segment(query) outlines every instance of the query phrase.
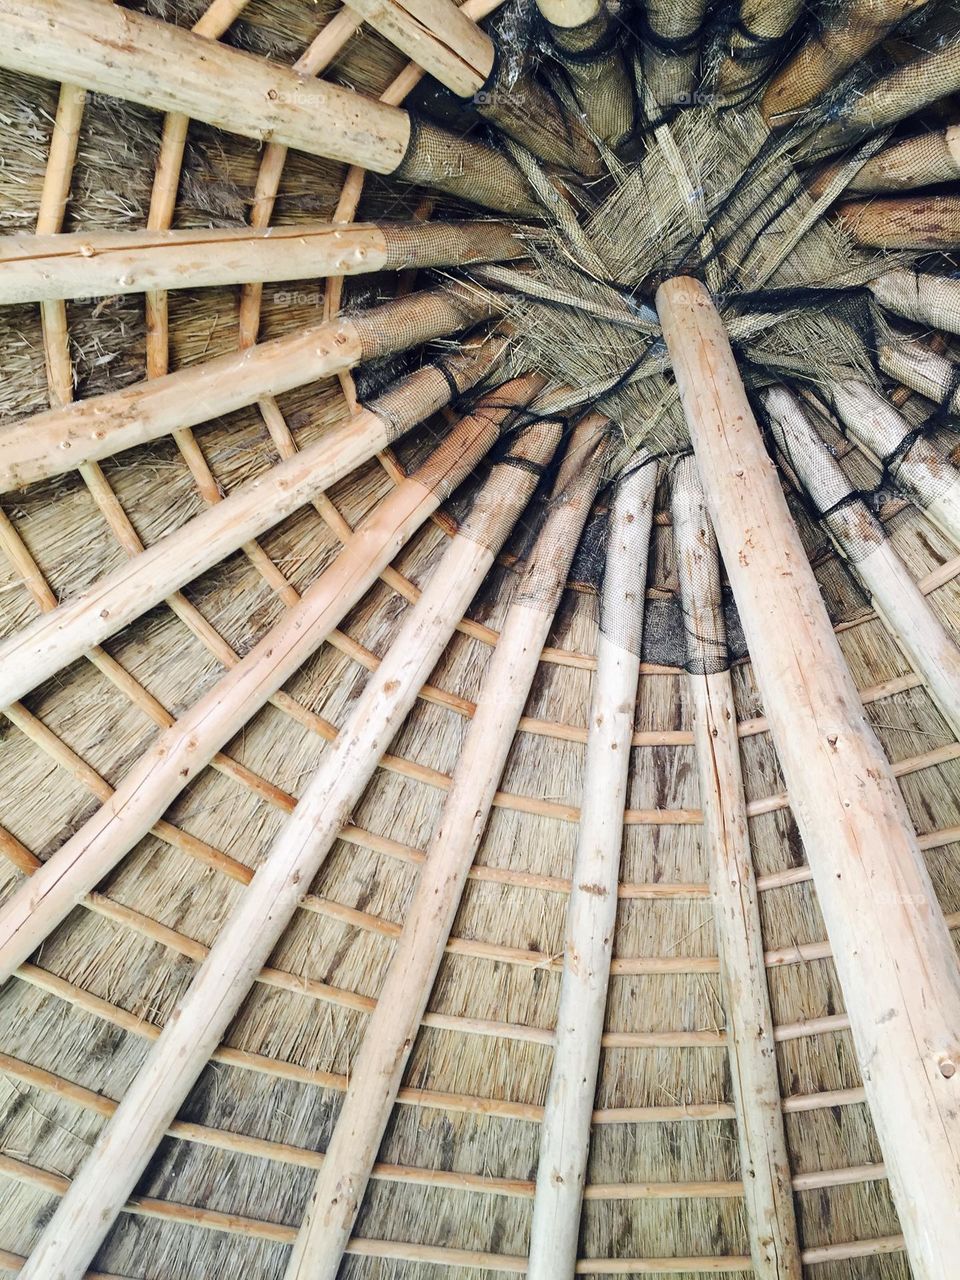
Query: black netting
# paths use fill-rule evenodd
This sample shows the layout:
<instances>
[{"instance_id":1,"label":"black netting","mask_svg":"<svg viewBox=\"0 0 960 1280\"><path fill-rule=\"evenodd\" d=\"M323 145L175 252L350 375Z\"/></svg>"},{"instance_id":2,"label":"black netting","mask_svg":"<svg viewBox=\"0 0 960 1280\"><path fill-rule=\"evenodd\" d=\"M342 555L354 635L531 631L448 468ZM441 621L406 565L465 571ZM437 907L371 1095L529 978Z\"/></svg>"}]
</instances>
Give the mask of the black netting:
<instances>
[{"instance_id":1,"label":"black netting","mask_svg":"<svg viewBox=\"0 0 960 1280\"><path fill-rule=\"evenodd\" d=\"M394 383L365 405L388 425L388 439L393 441L404 435L413 426L429 417L445 405L454 402L488 377L499 356L501 344L492 338L475 351L467 350L438 357Z\"/></svg>"},{"instance_id":2,"label":"black netting","mask_svg":"<svg viewBox=\"0 0 960 1280\"><path fill-rule=\"evenodd\" d=\"M960 335L960 279L926 274L902 268L898 268L884 273L870 283L870 288L877 301L887 310L919 323Z\"/></svg>"},{"instance_id":3,"label":"black netting","mask_svg":"<svg viewBox=\"0 0 960 1280\"><path fill-rule=\"evenodd\" d=\"M887 147L864 164L847 189L852 192L873 192L914 188L951 181L960 177L960 165L954 128L943 132L930 132L902 140Z\"/></svg>"}]
</instances>

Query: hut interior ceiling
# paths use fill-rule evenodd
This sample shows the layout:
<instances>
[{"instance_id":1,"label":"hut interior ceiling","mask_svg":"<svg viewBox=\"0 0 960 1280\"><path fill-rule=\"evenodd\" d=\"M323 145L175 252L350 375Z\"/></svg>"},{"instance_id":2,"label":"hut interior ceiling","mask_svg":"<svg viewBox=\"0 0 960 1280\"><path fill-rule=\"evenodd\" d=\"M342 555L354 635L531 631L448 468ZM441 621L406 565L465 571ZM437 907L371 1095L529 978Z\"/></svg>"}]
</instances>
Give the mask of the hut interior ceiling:
<instances>
[{"instance_id":1,"label":"hut interior ceiling","mask_svg":"<svg viewBox=\"0 0 960 1280\"><path fill-rule=\"evenodd\" d=\"M738 1275L765 1280L946 1280L960 1249L960 1213L923 1212L924 1162L943 1157L929 1203L960 1180L960 245L960 8L950 0L396 0L0 0L0 1271L33 1280L407 1280ZM871 845L837 866L870 894L838 893L826 870L858 841L855 815L825 851L790 743L786 707L836 747L838 802L854 813L887 785L900 862ZM760 654L752 568L774 561L782 516L805 562L769 579L768 614L786 619L792 592L827 639L791 692L784 662ZM855 959L871 936L898 975L903 1004L869 1041ZM886 1107L892 1080L928 1088L947 1136L910 1154ZM717 467L707 425L716 400L723 449L742 429L764 450L758 468ZM762 523L736 525L735 484L772 478ZM940 997L928 1025L912 1012L911 965L926 962ZM866 764L846 791L843 752L862 739ZM817 707L834 661L841 698Z\"/></svg>"}]
</instances>

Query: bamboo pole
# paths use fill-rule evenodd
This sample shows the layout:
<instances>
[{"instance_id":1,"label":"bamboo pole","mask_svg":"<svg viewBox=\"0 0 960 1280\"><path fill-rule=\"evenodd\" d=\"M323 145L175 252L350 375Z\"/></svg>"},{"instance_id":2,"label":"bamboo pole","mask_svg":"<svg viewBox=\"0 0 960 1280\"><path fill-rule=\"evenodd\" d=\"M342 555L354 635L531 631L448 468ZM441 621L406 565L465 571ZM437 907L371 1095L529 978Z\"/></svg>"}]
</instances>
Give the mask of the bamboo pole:
<instances>
[{"instance_id":1,"label":"bamboo pole","mask_svg":"<svg viewBox=\"0 0 960 1280\"><path fill-rule=\"evenodd\" d=\"M154 824L191 779L310 656L456 484L466 477L495 441L503 421L537 381L527 377L493 393L457 425L417 472L397 485L356 529L338 556L272 629L196 703L162 734L127 773L111 797L0 909L0 981L4 980L63 919L81 895L94 887Z\"/></svg>"},{"instance_id":2,"label":"bamboo pole","mask_svg":"<svg viewBox=\"0 0 960 1280\"><path fill-rule=\"evenodd\" d=\"M762 101L762 111L767 121L793 113L816 99L909 14L926 4L928 0L870 0L865 4L860 0L847 0L842 6L828 11L823 23L768 83Z\"/></svg>"},{"instance_id":3,"label":"bamboo pole","mask_svg":"<svg viewBox=\"0 0 960 1280\"><path fill-rule=\"evenodd\" d=\"M916 432L883 395L864 383L851 380L841 383L831 383L828 388L831 404L849 435L890 472L893 483L907 496L921 507L928 519L960 546L960 475L932 440Z\"/></svg>"},{"instance_id":4,"label":"bamboo pole","mask_svg":"<svg viewBox=\"0 0 960 1280\"><path fill-rule=\"evenodd\" d=\"M845 1000L858 1059L916 1280L943 1280L960 1254L960 1128L956 1123L960 1074L960 970L926 867L889 764L866 718L750 407L721 321L706 290L697 282L680 277L659 287L657 305L705 488L708 505L750 649L755 674L813 876Z\"/></svg>"},{"instance_id":5,"label":"bamboo pole","mask_svg":"<svg viewBox=\"0 0 960 1280\"><path fill-rule=\"evenodd\" d=\"M751 1255L757 1280L801 1280L802 1270L781 1104L772 1015L767 984L759 901L751 850L722 603L719 557L695 461L689 456L676 463L672 479L672 515L681 597L687 635L688 685L692 703L695 747L702 801L727 1032L727 1043Z\"/></svg>"},{"instance_id":6,"label":"bamboo pole","mask_svg":"<svg viewBox=\"0 0 960 1280\"><path fill-rule=\"evenodd\" d=\"M386 1128L461 898L463 887L484 831L495 794L559 599L572 557L599 482L606 443L599 415L590 415L575 432L557 480L556 498L519 584L486 674L477 709L466 735L447 798L373 1014L369 1021L340 1114L287 1270L288 1280L309 1276L313 1280L335 1280Z\"/></svg>"},{"instance_id":7,"label":"bamboo pole","mask_svg":"<svg viewBox=\"0 0 960 1280\"><path fill-rule=\"evenodd\" d=\"M469 223L402 223L312 224L252 230L246 227L167 231L105 231L50 235L16 234L0 238L0 305L57 299L86 298L157 290L212 287L249 282L285 281L380 271L510 260L522 256L525 250L512 229L496 221Z\"/></svg>"},{"instance_id":8,"label":"bamboo pole","mask_svg":"<svg viewBox=\"0 0 960 1280\"><path fill-rule=\"evenodd\" d=\"M23 1275L43 1277L54 1262L61 1278L81 1277L195 1081L219 1043L326 858L354 804L359 800L387 744L398 730L537 483L536 469L548 461L559 437L559 424L545 423L522 430L490 475L461 531L455 537L334 743L329 747L296 808L227 921L188 990L40 1238ZM529 379L523 393L532 395L543 380Z\"/></svg>"},{"instance_id":9,"label":"bamboo pole","mask_svg":"<svg viewBox=\"0 0 960 1280\"><path fill-rule=\"evenodd\" d=\"M398 351L470 326L490 313L485 302L474 291L435 290L407 296L354 315L316 324L295 333L108 393L22 419L0 434L0 493L49 477L232 411L392 351Z\"/></svg>"},{"instance_id":10,"label":"bamboo pole","mask_svg":"<svg viewBox=\"0 0 960 1280\"><path fill-rule=\"evenodd\" d=\"M578 840L566 920L566 935L554 1053L541 1133L527 1275L533 1280L567 1280L574 1275L578 1251L580 1215L590 1146L591 1123L599 1065L616 916L624 812L639 673L647 567L657 475L657 462L642 457L619 483L610 517L594 690L592 696Z\"/></svg>"},{"instance_id":11,"label":"bamboo pole","mask_svg":"<svg viewBox=\"0 0 960 1280\"><path fill-rule=\"evenodd\" d=\"M77 597L58 606L0 644L0 707L5 707L245 544L248 540L282 520L383 449L419 421L449 402L455 387L461 391L472 386L490 371L502 348L489 341L478 349L422 368L401 381L366 408L290 458L242 485L218 503L103 577Z\"/></svg>"},{"instance_id":12,"label":"bamboo pole","mask_svg":"<svg viewBox=\"0 0 960 1280\"><path fill-rule=\"evenodd\" d=\"M800 402L784 387L775 387L763 392L762 399L777 446L802 483L825 524L867 592L872 605L919 674L956 738L960 739L960 650L917 586L880 525L861 499L805 414Z\"/></svg>"},{"instance_id":13,"label":"bamboo pole","mask_svg":"<svg viewBox=\"0 0 960 1280\"><path fill-rule=\"evenodd\" d=\"M960 197L952 195L927 195L907 198L847 201L837 207L837 217L841 227L849 234L856 245L884 249L945 250L956 249L960 243Z\"/></svg>"},{"instance_id":14,"label":"bamboo pole","mask_svg":"<svg viewBox=\"0 0 960 1280\"><path fill-rule=\"evenodd\" d=\"M0 0L0 21L4 37L0 49L0 66L23 73L61 81L135 102L176 116L199 120L240 135L294 147L325 158L424 183L477 202L513 212L537 213L517 169L495 150L423 122L415 130L407 112L135 12L86 0Z\"/></svg>"}]
</instances>

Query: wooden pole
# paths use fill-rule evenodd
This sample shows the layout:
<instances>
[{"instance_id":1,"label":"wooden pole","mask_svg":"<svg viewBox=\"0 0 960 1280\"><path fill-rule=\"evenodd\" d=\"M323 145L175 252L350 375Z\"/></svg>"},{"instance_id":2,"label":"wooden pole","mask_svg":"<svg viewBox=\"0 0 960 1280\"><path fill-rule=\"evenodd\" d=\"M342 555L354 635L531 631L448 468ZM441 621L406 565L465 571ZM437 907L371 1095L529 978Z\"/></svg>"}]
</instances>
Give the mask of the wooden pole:
<instances>
[{"instance_id":1,"label":"wooden pole","mask_svg":"<svg viewBox=\"0 0 960 1280\"><path fill-rule=\"evenodd\" d=\"M801 1280L802 1271L784 1126L758 898L742 777L735 702L727 654L717 548L695 461L689 456L675 464L672 489L673 526L682 604L687 631L688 683L692 703L694 735L719 954L729 1060L753 1271L758 1280Z\"/></svg>"},{"instance_id":2,"label":"wooden pole","mask_svg":"<svg viewBox=\"0 0 960 1280\"><path fill-rule=\"evenodd\" d=\"M878 355L881 369L905 387L921 394L947 413L956 415L960 410L960 380L955 363L919 341L907 338L898 333L892 342L880 344ZM915 291L925 311L932 312L949 306L952 294L950 289L935 299L923 297L923 285ZM959 311L952 323L956 325L960 319ZM944 281L948 284L960 282Z\"/></svg>"},{"instance_id":3,"label":"wooden pole","mask_svg":"<svg viewBox=\"0 0 960 1280\"><path fill-rule=\"evenodd\" d=\"M0 305L57 299L86 298L157 290L212 287L252 282L288 281L418 267L453 266L518 258L526 252L512 229L500 222L482 221L471 223L358 223L347 226L328 223L251 229L247 227L165 231L105 231L50 235L16 234L0 238Z\"/></svg>"},{"instance_id":4,"label":"wooden pole","mask_svg":"<svg viewBox=\"0 0 960 1280\"><path fill-rule=\"evenodd\" d=\"M960 1072L960 969L920 850L891 769L865 715L746 396L722 322L707 291L696 281L680 277L659 287L657 304L719 544L751 653L754 670L827 927L863 1079L916 1280L943 1280L960 1256Z\"/></svg>"},{"instance_id":5,"label":"wooden pole","mask_svg":"<svg viewBox=\"0 0 960 1280\"><path fill-rule=\"evenodd\" d=\"M448 795L398 941L350 1077L350 1083L287 1270L287 1280L335 1280L386 1128L461 898L463 887L486 827L489 811L530 689L582 527L588 515L602 470L605 420L593 414L575 431L557 482L557 496L517 590L486 673L477 708L467 732Z\"/></svg>"},{"instance_id":6,"label":"wooden pole","mask_svg":"<svg viewBox=\"0 0 960 1280\"><path fill-rule=\"evenodd\" d=\"M924 273L918 273L902 268L894 268L878 277L867 285L880 305L886 309L911 320L953 333L960 333L960 279ZM910 343L911 349L918 344Z\"/></svg>"},{"instance_id":7,"label":"wooden pole","mask_svg":"<svg viewBox=\"0 0 960 1280\"><path fill-rule=\"evenodd\" d=\"M110 799L0 908L0 981L4 981L70 911L79 898L95 886L154 824L190 780L310 656L456 484L464 479L497 439L500 426L517 403L525 403L541 381L528 377L499 390L461 421L415 473L398 484L357 528L334 561L268 633L197 702L163 733L127 773Z\"/></svg>"},{"instance_id":8,"label":"wooden pole","mask_svg":"<svg viewBox=\"0 0 960 1280\"><path fill-rule=\"evenodd\" d=\"M952 250L960 246L960 197L952 195L924 195L897 199L874 198L861 201L849 201L837 206L837 217L840 224L857 245L881 249Z\"/></svg>"},{"instance_id":9,"label":"wooden pole","mask_svg":"<svg viewBox=\"0 0 960 1280\"><path fill-rule=\"evenodd\" d=\"M0 643L0 707L5 707L242 546L245 542L282 520L392 442L405 431L450 401L454 387L466 390L488 373L502 349L500 342L488 342L478 349L443 361L443 368L428 364L401 381L365 409L295 455L244 484L221 501L103 577L75 599L63 603Z\"/></svg>"},{"instance_id":10,"label":"wooden pole","mask_svg":"<svg viewBox=\"0 0 960 1280\"><path fill-rule=\"evenodd\" d=\"M927 132L914 137L899 140L883 148L863 165L845 188L851 193L865 193L883 191L902 191L955 180L960 176L960 127L953 125L939 132Z\"/></svg>"},{"instance_id":11,"label":"wooden pole","mask_svg":"<svg viewBox=\"0 0 960 1280\"><path fill-rule=\"evenodd\" d=\"M372 27L447 88L462 98L470 98L485 84L494 66L495 50L490 37L451 0L351 0L351 7Z\"/></svg>"},{"instance_id":12,"label":"wooden pole","mask_svg":"<svg viewBox=\"0 0 960 1280\"><path fill-rule=\"evenodd\" d=\"M923 681L954 734L960 740L960 650L913 580L883 529L861 499L808 418L798 400L784 387L774 387L761 394L777 446L804 486L823 521L871 599L871 603Z\"/></svg>"},{"instance_id":13,"label":"wooden pole","mask_svg":"<svg viewBox=\"0 0 960 1280\"><path fill-rule=\"evenodd\" d=\"M515 168L495 150L430 124L414 130L407 112L125 8L102 5L94 0L0 0L0 67L68 83L209 124L260 141L268 141L383 174L395 173L489 206L515 212L537 213ZM431 139L432 159L416 151L417 135L426 129Z\"/></svg>"},{"instance_id":14,"label":"wooden pole","mask_svg":"<svg viewBox=\"0 0 960 1280\"><path fill-rule=\"evenodd\" d=\"M815 100L911 12L925 5L928 0L871 0L866 6L858 0L847 0L842 6L831 10L823 23L768 83L762 101L763 114L768 121L787 116Z\"/></svg>"},{"instance_id":15,"label":"wooden pole","mask_svg":"<svg viewBox=\"0 0 960 1280\"><path fill-rule=\"evenodd\" d=\"M892 482L923 510L928 519L960 546L960 474L931 439L920 435L914 437L913 428L883 395L864 383L852 380L829 385L830 402L849 435L890 471Z\"/></svg>"},{"instance_id":16,"label":"wooden pole","mask_svg":"<svg viewBox=\"0 0 960 1280\"><path fill-rule=\"evenodd\" d=\"M44 479L197 424L379 356L466 328L490 314L487 304L476 294L466 289L426 291L377 306L365 312L306 327L301 331L196 365L21 420L0 433L0 493Z\"/></svg>"},{"instance_id":17,"label":"wooden pole","mask_svg":"<svg viewBox=\"0 0 960 1280\"><path fill-rule=\"evenodd\" d=\"M527 1275L530 1280L567 1280L574 1275L578 1253L579 1228L604 1023L616 915L624 813L639 674L647 564L657 477L657 462L642 457L620 482L610 516L597 652L597 668L591 705L579 830L566 923L564 958L553 1061L542 1123Z\"/></svg>"},{"instance_id":18,"label":"wooden pole","mask_svg":"<svg viewBox=\"0 0 960 1280\"><path fill-rule=\"evenodd\" d=\"M548 462L560 435L559 423L534 424L520 433L479 494L461 531L455 536L337 738L323 754L320 765L240 901L219 932L217 940L39 1240L22 1275L40 1277L53 1265L62 1279L81 1278L200 1072L204 1069L319 870L393 736L397 732L537 483L536 468Z\"/></svg>"}]
</instances>

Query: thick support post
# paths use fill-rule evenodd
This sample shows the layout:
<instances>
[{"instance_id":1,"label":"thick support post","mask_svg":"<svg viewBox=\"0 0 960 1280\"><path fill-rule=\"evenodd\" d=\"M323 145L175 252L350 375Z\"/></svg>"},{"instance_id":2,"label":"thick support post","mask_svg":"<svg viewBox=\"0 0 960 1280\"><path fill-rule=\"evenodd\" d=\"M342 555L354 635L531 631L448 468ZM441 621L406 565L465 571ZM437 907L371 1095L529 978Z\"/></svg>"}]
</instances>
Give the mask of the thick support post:
<instances>
[{"instance_id":1,"label":"thick support post","mask_svg":"<svg viewBox=\"0 0 960 1280\"><path fill-rule=\"evenodd\" d=\"M747 398L726 333L708 292L699 282L681 277L660 286L657 304L720 548L738 606L761 695L813 876L846 1003L856 1051L916 1280L940 1280L954 1269L960 1246L960 970L924 861L889 764L868 723Z\"/></svg>"},{"instance_id":2,"label":"thick support post","mask_svg":"<svg viewBox=\"0 0 960 1280\"><path fill-rule=\"evenodd\" d=\"M527 1280L570 1280L575 1275L582 1198L590 1146L590 1134L600 1056L615 924L624 812L639 673L647 563L657 474L657 464L649 459L621 479L611 515L597 652L597 669L592 698L578 842L567 914L564 960L553 1063L542 1125Z\"/></svg>"},{"instance_id":3,"label":"thick support post","mask_svg":"<svg viewBox=\"0 0 960 1280\"><path fill-rule=\"evenodd\" d=\"M679 461L673 472L672 503L674 537L684 618L687 622L687 664L697 762L727 1029L728 1052L751 1256L756 1280L801 1280L802 1271L783 1118L757 888L750 843L732 682L728 662L717 547L694 458L689 456Z\"/></svg>"}]
</instances>

